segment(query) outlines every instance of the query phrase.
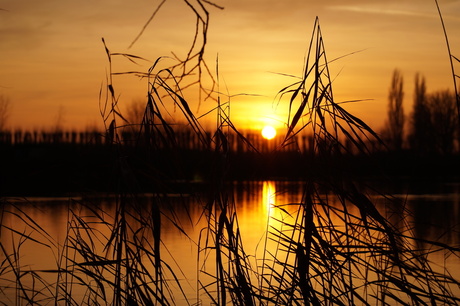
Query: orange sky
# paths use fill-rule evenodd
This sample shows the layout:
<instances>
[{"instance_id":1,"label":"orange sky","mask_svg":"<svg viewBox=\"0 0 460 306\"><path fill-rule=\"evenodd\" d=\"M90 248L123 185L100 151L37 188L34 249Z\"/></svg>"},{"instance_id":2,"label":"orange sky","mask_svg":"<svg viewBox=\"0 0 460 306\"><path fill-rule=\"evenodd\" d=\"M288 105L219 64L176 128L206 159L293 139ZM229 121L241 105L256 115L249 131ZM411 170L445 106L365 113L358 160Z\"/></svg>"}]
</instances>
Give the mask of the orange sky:
<instances>
[{"instance_id":1,"label":"orange sky","mask_svg":"<svg viewBox=\"0 0 460 306\"><path fill-rule=\"evenodd\" d=\"M346 108L378 130L383 125L386 115L387 95L392 72L396 67L402 71L405 81L405 114L411 111L414 75L418 71L426 77L428 91L452 88L452 80L445 42L434 1L408 0L349 1L273 0L215 0L224 10L210 8L211 20L206 54L209 66L212 70L218 53L221 90L236 96L231 99L232 119L241 128L260 128L267 122L282 124L286 121L283 105L276 107L275 94L294 80L276 73L300 75L315 17L319 16L328 59L332 59L361 50L329 65L335 79L333 88L336 102L360 99L373 100L351 104ZM83 128L101 124L98 100L100 86L105 80L108 65L101 40L103 36L112 52L126 52L144 57L152 61L136 67L125 61L115 61L113 70L133 69L145 71L158 56L170 55L172 50L182 58L192 41L195 19L182 0L167 0L143 35L132 48L127 48L160 2L156 0L123 1L119 0L74 1L66 0L0 0L0 94L11 100L8 127L13 128L45 128L54 126L59 122L68 128ZM460 1L440 0L453 53L460 57ZM114 84L120 100L122 110L134 100L146 97L147 81L129 77L117 77ZM202 104L200 115L215 106L215 102L207 101Z\"/></svg>"}]
</instances>

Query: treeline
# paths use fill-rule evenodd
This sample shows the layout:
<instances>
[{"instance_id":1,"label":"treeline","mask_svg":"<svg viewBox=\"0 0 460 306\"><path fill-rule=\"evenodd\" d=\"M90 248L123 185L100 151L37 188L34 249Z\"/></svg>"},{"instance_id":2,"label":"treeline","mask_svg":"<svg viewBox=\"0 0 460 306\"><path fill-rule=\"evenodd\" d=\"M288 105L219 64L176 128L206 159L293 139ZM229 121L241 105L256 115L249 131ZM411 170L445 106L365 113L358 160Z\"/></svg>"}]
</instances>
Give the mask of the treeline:
<instances>
[{"instance_id":1,"label":"treeline","mask_svg":"<svg viewBox=\"0 0 460 306\"><path fill-rule=\"evenodd\" d=\"M448 91L442 91L431 94L418 95L412 113L396 123L394 119L397 115L394 108L389 107L386 127L379 134L382 141L375 139L370 139L363 140L367 153L372 154L399 152L413 153L419 155L451 155L459 152L459 135L458 122L453 95ZM214 150L216 145L213 133L208 131L204 135L198 135L190 128L184 127L174 129L172 138L168 140L169 144L163 143L161 139L132 128L128 128L116 133L116 138L111 137L109 132L95 130L81 131L27 131L21 130L11 131L5 130L0 132L0 145L7 146L47 145L104 146L116 144L128 147L143 147L152 145L152 141L156 142L154 146L160 149L170 145L180 150L209 151ZM284 152L296 152L309 155L316 152L312 135L307 133L298 133L282 146L285 134L281 132L275 138L270 140L264 139L258 130L242 130L237 133L232 132L227 135L227 146L229 151L235 153L254 152L265 153L277 151ZM358 148L350 139L346 139L341 143L330 143L325 145L333 148L333 152L342 154L355 155L363 152L362 147Z\"/></svg>"},{"instance_id":2,"label":"treeline","mask_svg":"<svg viewBox=\"0 0 460 306\"><path fill-rule=\"evenodd\" d=\"M110 132L95 131L20 131L0 131L0 144L10 146L37 145L58 145L62 144L82 146L95 145L111 145L115 143L125 146L132 147L141 147L149 145L152 141L156 141L155 147L160 148L165 147L167 144L160 139L156 139L151 135L128 128L117 134L115 139L110 136ZM304 151L311 150L310 146L312 142L311 137L305 136L300 136L296 137L296 145L292 146L278 147L282 140L282 136L278 135L275 139L267 140L262 137L259 131L248 130L241 131L239 135L231 132L228 136L228 151L237 152L257 151L262 152L279 150L284 151L300 150ZM206 151L215 149L215 145L212 132L206 132L204 138L199 136L191 129L184 127L174 131L172 138L167 140L171 145L173 142L176 149Z\"/></svg>"},{"instance_id":3,"label":"treeline","mask_svg":"<svg viewBox=\"0 0 460 306\"><path fill-rule=\"evenodd\" d=\"M149 145L152 141L156 141L155 148L161 148L167 146L167 144L156 138L131 128L128 128L117 134L115 140L111 137L109 132L95 131L38 131L0 131L0 144L10 146L37 145L59 145L63 144L70 145L83 146L94 145L98 146L111 145L115 143L129 147L143 147ZM313 152L313 140L311 136L307 135L298 135L291 140L291 145L281 147L281 145L284 135L277 135L274 139L270 140L264 139L258 130L247 130L241 131L237 134L233 132L227 135L228 139L227 145L229 151L238 153L252 151L257 152L288 151ZM199 136L191 129L184 127L174 130L172 138L167 141L176 148L183 150L189 150L206 151L215 149L214 135L210 132L206 132L204 138Z\"/></svg>"},{"instance_id":4,"label":"treeline","mask_svg":"<svg viewBox=\"0 0 460 306\"><path fill-rule=\"evenodd\" d=\"M99 131L84 131L80 132L76 131L26 131L18 130L13 132L9 131L0 131L0 144L9 145L38 144L67 144L96 145L106 143L106 138L104 134Z\"/></svg>"},{"instance_id":5,"label":"treeline","mask_svg":"<svg viewBox=\"0 0 460 306\"><path fill-rule=\"evenodd\" d=\"M447 89L428 93L426 87L426 82L424 77L417 73L415 76L415 82L412 109L408 115L406 115L403 107L404 95L404 81L402 73L396 69L393 74L389 91L388 106L388 114L386 123L382 133L382 137L387 144L390 150L395 151L407 150L417 155L451 155L460 151L460 125L457 104L459 99L454 93Z\"/></svg>"}]
</instances>

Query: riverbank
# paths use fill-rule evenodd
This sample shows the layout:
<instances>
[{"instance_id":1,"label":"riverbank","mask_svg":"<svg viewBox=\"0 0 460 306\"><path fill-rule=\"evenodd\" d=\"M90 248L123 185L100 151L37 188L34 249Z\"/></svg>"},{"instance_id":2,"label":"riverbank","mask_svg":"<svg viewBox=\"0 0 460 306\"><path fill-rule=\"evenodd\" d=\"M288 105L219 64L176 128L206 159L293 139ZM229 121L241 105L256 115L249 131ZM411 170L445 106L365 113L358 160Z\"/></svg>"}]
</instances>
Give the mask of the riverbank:
<instances>
[{"instance_id":1,"label":"riverbank","mask_svg":"<svg viewBox=\"0 0 460 306\"><path fill-rule=\"evenodd\" d=\"M120 188L135 192L149 192L156 189L176 189L180 185L182 191L187 184L193 188L207 182L216 180L215 173L226 173L227 180L297 180L311 177L313 172L320 180L323 169L334 169L334 176L346 175L360 177L397 178L403 177L408 180L426 179L439 180L460 176L460 156L418 156L409 152L391 153L375 153L367 156L347 155L324 159L314 158L310 155L293 151L249 152L229 152L227 156L217 155L211 150L164 149L153 152L146 148L103 145L49 144L24 144L13 146L1 146L0 157L0 196L60 196L70 194L119 191ZM323 173L329 177L332 173Z\"/></svg>"}]
</instances>

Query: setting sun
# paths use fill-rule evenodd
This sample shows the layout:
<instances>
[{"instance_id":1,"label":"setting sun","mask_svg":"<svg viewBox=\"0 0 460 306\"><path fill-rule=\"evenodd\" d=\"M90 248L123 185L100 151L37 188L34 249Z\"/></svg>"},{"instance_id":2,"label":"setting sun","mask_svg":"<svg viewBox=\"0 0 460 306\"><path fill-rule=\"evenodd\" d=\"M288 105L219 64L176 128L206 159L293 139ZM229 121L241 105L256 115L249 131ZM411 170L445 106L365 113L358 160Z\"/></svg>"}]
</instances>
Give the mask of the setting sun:
<instances>
[{"instance_id":1,"label":"setting sun","mask_svg":"<svg viewBox=\"0 0 460 306\"><path fill-rule=\"evenodd\" d=\"M261 135L266 139L273 139L276 135L276 129L274 127L270 126L265 126L262 130Z\"/></svg>"}]
</instances>

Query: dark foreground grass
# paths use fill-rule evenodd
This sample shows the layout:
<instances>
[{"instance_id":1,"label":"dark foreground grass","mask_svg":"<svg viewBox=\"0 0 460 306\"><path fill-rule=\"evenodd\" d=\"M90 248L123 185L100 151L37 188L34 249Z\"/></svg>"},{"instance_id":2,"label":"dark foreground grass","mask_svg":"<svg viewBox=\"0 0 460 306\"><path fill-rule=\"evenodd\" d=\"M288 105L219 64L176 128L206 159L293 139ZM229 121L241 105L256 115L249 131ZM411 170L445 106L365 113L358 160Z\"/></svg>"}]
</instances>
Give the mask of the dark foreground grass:
<instances>
[{"instance_id":1,"label":"dark foreground grass","mask_svg":"<svg viewBox=\"0 0 460 306\"><path fill-rule=\"evenodd\" d=\"M262 258L252 261L253 255L247 253L239 227L237 206L232 191L226 183L230 165L228 157L229 133L241 136L230 120L230 101L221 102L222 94L217 95L217 124L213 137L208 138L178 87L178 83L172 70L151 68L147 76L150 87L143 120L139 125L137 141L145 148L146 160L155 159L157 150L167 148L174 157L177 142L174 125L168 123L166 105L174 105L205 147L213 148L207 191L202 195L203 207L202 217L207 225L202 231L198 243L197 298L187 296L183 288L184 281L175 261L167 261L168 246L163 243L162 223L167 217L187 238L187 233L174 217L174 213L166 215L161 208L167 206L166 185L163 174L146 162L144 170L151 175L152 183L163 187L155 189L152 206L141 206L136 190L137 178L123 148L119 134L128 122L120 113L110 71L106 93L101 93L101 113L107 128L107 138L113 145L116 192L115 198L116 208L113 213L93 205L89 200L79 203L92 213L83 215L70 205L64 242L59 243L18 207L3 200L0 218L7 214L16 215L22 226L10 226L1 222L0 301L5 304L128 305L175 305L183 301L200 301L203 293L215 305L419 305L432 304L454 305L460 302L453 290L458 290L460 283L446 272L441 274L432 269L428 257L433 250L458 256L460 250L456 247L415 239L403 218L397 228L377 209L369 196L363 192L350 169L345 169L337 162L348 149L340 139L346 138L359 151L365 154L368 150L365 139L380 139L367 125L334 101L328 63L319 23L316 19L303 74L299 81L281 90L279 94L280 103L287 100L290 112L284 145L296 145L294 136L309 129L313 136L314 152L313 161L320 171L303 182L303 196L299 203L283 203L275 206L284 216L271 220L275 225L267 227ZM22 247L27 243L52 251L55 269L41 270L21 263ZM14 237L12 245L4 245L4 236ZM180 171L180 161L169 166ZM114 54L106 47L109 63ZM243 139L250 148L252 143Z\"/></svg>"}]
</instances>

